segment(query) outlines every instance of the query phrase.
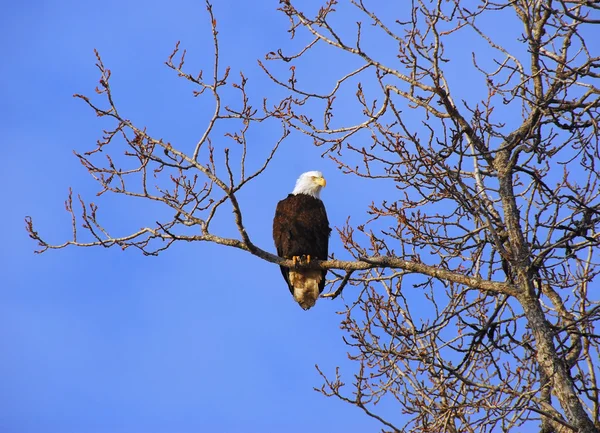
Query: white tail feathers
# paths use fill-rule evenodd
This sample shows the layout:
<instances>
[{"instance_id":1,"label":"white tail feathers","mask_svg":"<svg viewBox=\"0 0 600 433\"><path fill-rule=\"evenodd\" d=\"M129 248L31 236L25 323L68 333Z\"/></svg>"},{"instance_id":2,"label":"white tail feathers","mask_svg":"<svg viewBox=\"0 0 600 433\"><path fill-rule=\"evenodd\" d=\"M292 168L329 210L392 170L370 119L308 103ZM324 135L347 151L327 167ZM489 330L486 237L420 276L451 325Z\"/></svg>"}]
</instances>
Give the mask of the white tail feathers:
<instances>
[{"instance_id":1,"label":"white tail feathers","mask_svg":"<svg viewBox=\"0 0 600 433\"><path fill-rule=\"evenodd\" d=\"M322 279L322 274L320 270L304 270L300 272L296 271L289 271L289 280L294 290L293 294L295 299L304 310L307 310L314 306L319 296L319 285Z\"/></svg>"}]
</instances>

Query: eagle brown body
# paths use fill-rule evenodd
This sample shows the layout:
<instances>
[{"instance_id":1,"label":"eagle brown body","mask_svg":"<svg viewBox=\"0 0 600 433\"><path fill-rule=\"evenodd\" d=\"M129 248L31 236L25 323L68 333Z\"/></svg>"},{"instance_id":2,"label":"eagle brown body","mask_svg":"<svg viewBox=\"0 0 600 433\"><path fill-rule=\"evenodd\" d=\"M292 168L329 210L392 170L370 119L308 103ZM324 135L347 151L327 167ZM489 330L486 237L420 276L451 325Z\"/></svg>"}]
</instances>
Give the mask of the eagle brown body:
<instances>
[{"instance_id":1,"label":"eagle brown body","mask_svg":"<svg viewBox=\"0 0 600 433\"><path fill-rule=\"evenodd\" d=\"M286 198L278 203L273 224L273 236L278 255L289 259L298 258L302 261L311 260L328 260L328 243L331 230L329 224L324 204L320 199L317 191L317 196L308 194L300 193L291 194ZM314 306L319 294L324 290L326 270L292 269L281 266L281 271L291 293L302 308L306 310ZM313 180L321 181L323 187L325 182L319 172L313 172L319 174L320 178L313 176Z\"/></svg>"}]
</instances>

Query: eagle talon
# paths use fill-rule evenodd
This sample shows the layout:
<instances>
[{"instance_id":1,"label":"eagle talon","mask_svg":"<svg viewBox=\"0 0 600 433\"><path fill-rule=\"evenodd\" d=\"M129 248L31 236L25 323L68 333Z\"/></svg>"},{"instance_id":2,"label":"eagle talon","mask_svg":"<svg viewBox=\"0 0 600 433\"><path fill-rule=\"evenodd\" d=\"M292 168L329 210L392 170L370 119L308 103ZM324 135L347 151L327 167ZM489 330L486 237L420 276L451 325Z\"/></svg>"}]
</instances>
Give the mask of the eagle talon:
<instances>
[{"instance_id":1,"label":"eagle talon","mask_svg":"<svg viewBox=\"0 0 600 433\"><path fill-rule=\"evenodd\" d=\"M306 263L309 264L310 264L311 260L311 256L310 255L306 255Z\"/></svg>"},{"instance_id":2,"label":"eagle talon","mask_svg":"<svg viewBox=\"0 0 600 433\"><path fill-rule=\"evenodd\" d=\"M292 258L293 266L296 267L297 267L299 262L301 262L301 257L299 256L293 256Z\"/></svg>"}]
</instances>

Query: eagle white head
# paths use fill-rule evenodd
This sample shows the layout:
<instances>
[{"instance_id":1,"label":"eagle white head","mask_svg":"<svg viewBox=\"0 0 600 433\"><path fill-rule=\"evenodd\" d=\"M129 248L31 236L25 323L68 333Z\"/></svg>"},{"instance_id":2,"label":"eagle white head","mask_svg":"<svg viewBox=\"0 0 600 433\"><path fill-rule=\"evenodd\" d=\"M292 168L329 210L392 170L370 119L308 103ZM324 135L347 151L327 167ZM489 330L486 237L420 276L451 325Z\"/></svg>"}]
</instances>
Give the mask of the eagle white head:
<instances>
[{"instance_id":1,"label":"eagle white head","mask_svg":"<svg viewBox=\"0 0 600 433\"><path fill-rule=\"evenodd\" d=\"M297 179L295 187L292 193L293 195L302 194L306 194L314 197L318 199L320 198L320 192L322 188L326 186L326 181L320 171L310 171L304 173Z\"/></svg>"}]
</instances>

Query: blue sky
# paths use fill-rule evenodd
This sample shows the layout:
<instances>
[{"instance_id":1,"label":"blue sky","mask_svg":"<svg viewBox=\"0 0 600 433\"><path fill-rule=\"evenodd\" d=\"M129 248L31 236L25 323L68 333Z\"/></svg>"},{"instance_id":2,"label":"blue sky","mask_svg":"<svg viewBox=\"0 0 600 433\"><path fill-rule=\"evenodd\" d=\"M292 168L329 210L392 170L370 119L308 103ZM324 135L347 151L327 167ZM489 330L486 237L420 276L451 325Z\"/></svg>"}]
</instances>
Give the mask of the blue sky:
<instances>
[{"instance_id":1,"label":"blue sky","mask_svg":"<svg viewBox=\"0 0 600 433\"><path fill-rule=\"evenodd\" d=\"M204 2L84 2L68 0L6 4L0 19L0 40L4 59L0 64L1 91L0 105L3 169L0 173L5 206L1 217L5 232L0 289L0 431L15 433L148 433L304 431L320 432L373 430L378 425L354 408L316 393L312 388L321 384L315 364L332 374L336 365L348 365L339 325L341 301L321 300L317 307L306 313L294 303L276 267L239 252L207 244L179 244L157 258L117 249L68 249L33 255L35 245L24 232L24 216L32 215L39 231L54 243L70 237L70 221L63 204L69 188L100 205L103 218L117 234L154 221L151 206L118 197L94 197L99 189L71 152L90 150L104 125L82 102L71 97L75 93L92 95L98 79L93 49L98 49L113 74L113 85L126 116L150 127L154 134L181 143L194 143L203 129L203 108L191 95L191 88L163 65L177 40L188 49L190 66L210 66L212 43ZM346 182L307 140L294 140L277 156L272 169L240 200L252 210L247 218L249 232L260 246L273 252L270 229L276 202L290 192L299 173L311 169L322 169L330 183L323 195L333 225L342 225L349 211L344 204L359 195L357 206L370 202L369 193ZM250 2L227 0L214 5L221 36L222 62L243 69L259 86L262 80L255 60L279 45L278 40L286 36L287 20L275 10L276 2ZM251 90L260 96L260 86Z\"/></svg>"},{"instance_id":2,"label":"blue sky","mask_svg":"<svg viewBox=\"0 0 600 433\"><path fill-rule=\"evenodd\" d=\"M210 244L177 244L157 257L145 257L133 250L72 248L36 255L24 228L24 217L31 214L39 231L51 242L59 244L71 236L70 220L63 203L70 188L101 205L101 217L117 236L155 222L158 207L123 197L94 197L99 188L71 152L90 150L105 126L73 93L92 95L98 79L93 48L98 49L113 75L112 86L124 116L148 127L150 133L184 147L195 144L204 129L209 106L191 96L192 87L163 65L178 39L188 51L189 69L211 68L213 42L203 1L153 2L108 0L101 3L67 0L10 4L0 18L0 42L4 59L0 64L0 108L3 167L0 178L5 206L0 218L5 231L0 288L0 431L14 433L77 433L300 432L375 431L379 425L357 409L313 391L322 384L314 364L333 375L336 365L351 376L339 323L343 300L322 300L308 313L300 309L289 293L277 267L241 252ZM342 226L349 214L361 222L367 205L381 198L385 190L342 175L306 138L296 135L287 140L270 168L240 196L248 231L256 244L272 252L271 223L276 203L292 190L297 175L308 170L322 170L329 183L323 194L332 226ZM281 96L260 71L255 60L284 45L298 48L299 42L287 42L288 19L276 11L277 1L220 0L214 5L221 45L221 65L231 65L233 77L242 68L248 78L251 97ZM331 71L353 65L314 56L312 65L297 72L316 87L331 88ZM265 128L253 131L250 164L260 165L278 132ZM459 67L449 69L448 79L462 89L461 99L470 101L482 86ZM477 39L468 39L464 48L448 54L459 64L470 61L470 50L482 47ZM344 259L338 236L333 233L331 250ZM225 212L221 231L231 230L230 212ZM387 413L398 411L381 403Z\"/></svg>"}]
</instances>

